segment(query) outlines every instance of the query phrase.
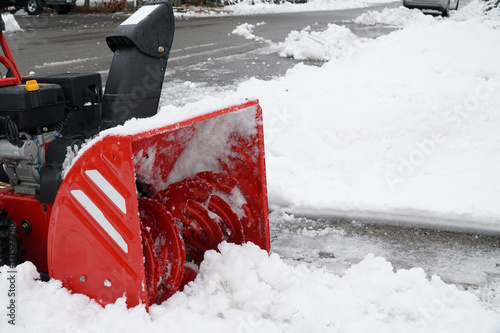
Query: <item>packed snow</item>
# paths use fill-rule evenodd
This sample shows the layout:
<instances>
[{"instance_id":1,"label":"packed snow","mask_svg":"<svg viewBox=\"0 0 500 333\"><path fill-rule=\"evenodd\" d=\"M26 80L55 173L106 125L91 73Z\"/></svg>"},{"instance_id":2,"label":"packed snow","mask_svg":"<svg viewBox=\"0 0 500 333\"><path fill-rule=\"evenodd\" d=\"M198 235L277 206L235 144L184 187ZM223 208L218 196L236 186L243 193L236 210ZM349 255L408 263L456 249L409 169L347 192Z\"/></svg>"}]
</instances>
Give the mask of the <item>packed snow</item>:
<instances>
[{"instance_id":1,"label":"packed snow","mask_svg":"<svg viewBox=\"0 0 500 333\"><path fill-rule=\"evenodd\" d=\"M372 25L376 25L381 24L394 26L399 27L403 27L407 24L411 24L417 22L421 22L426 21L432 24L435 20L440 18L435 18L429 15L426 15L421 11L417 9L409 9L402 6L397 8L386 8L381 11L369 11L355 19L354 22L358 24Z\"/></svg>"},{"instance_id":2,"label":"packed snow","mask_svg":"<svg viewBox=\"0 0 500 333\"><path fill-rule=\"evenodd\" d=\"M396 24L407 27L374 40L357 38L346 28L331 24L324 32L304 30L290 33L286 40L274 46L279 54L299 58L330 60L321 67L298 65L281 78L269 81L252 79L240 85L235 94L241 96L258 96L264 111L270 203L296 213L373 218L448 229L500 233L500 209L496 201L500 196L500 179L496 171L500 166L500 146L495 134L499 124L500 90L500 42L499 23L497 15L472 15L466 21L460 11L474 14L481 3L476 1L453 14L451 19L416 14L406 16L409 22ZM371 24L397 23L392 19L410 11L404 8L395 8L376 13L369 12L355 21Z\"/></svg>"},{"instance_id":3,"label":"packed snow","mask_svg":"<svg viewBox=\"0 0 500 333\"><path fill-rule=\"evenodd\" d=\"M293 3L284 0L278 5L273 0L230 0L225 2L225 6L221 8L213 7L185 6L175 6L174 11L175 17L206 17L236 15L251 15L276 13L333 10L365 7L375 4L383 4L399 1L397 0L310 0L305 3ZM109 0L90 0L90 6L96 6ZM86 0L77 0L76 3L79 6L83 6ZM136 3L136 1L130 0L126 0L131 3Z\"/></svg>"},{"instance_id":4,"label":"packed snow","mask_svg":"<svg viewBox=\"0 0 500 333\"><path fill-rule=\"evenodd\" d=\"M13 15L9 13L2 13L2 18L5 24L5 31L8 32L12 32L21 30L21 29L18 23L15 19L14 15Z\"/></svg>"},{"instance_id":5,"label":"packed snow","mask_svg":"<svg viewBox=\"0 0 500 333\"><path fill-rule=\"evenodd\" d=\"M219 246L219 252L207 251L196 280L162 304L151 306L148 314L143 306L127 309L123 298L103 308L83 295L72 295L55 279L47 283L35 280L38 276L35 267L28 262L18 266L15 278L17 294L16 326L8 325L5 319L0 321L1 332L49 332L53 333L64 332L184 332L375 332L498 332L500 325L498 312L486 308L475 295L443 282L438 276L427 277L423 269L395 270L385 259L368 254L364 260L353 266L341 277L323 270L285 264L275 253L270 255L251 243L240 246L224 243ZM7 266L2 266L1 271L0 293L6 296L10 277Z\"/></svg>"},{"instance_id":6,"label":"packed snow","mask_svg":"<svg viewBox=\"0 0 500 333\"><path fill-rule=\"evenodd\" d=\"M310 11L337 10L342 9L366 7L370 5L397 2L397 0L310 0L305 3L292 3L288 1L280 1L280 5L276 5L274 1L270 0L230 0L227 5L220 9L208 8L200 9L196 7L179 7L175 9L175 13L176 17L209 16L240 15L251 15L275 13L299 12Z\"/></svg>"},{"instance_id":7,"label":"packed snow","mask_svg":"<svg viewBox=\"0 0 500 333\"><path fill-rule=\"evenodd\" d=\"M425 16L399 8L368 14L356 20L361 24L388 24L404 28L377 39L358 39L342 27L331 25L323 32L313 33L307 29L290 33L289 38L271 48L284 56L324 60L322 67L298 65L282 77L269 81L250 79L236 89L182 107L167 105L156 117L146 121L134 120L130 123L152 126L168 118L185 117L207 109L215 109L249 97L258 97L264 112L269 199L273 209L299 213L351 216L398 220L409 225L426 225L430 220L434 228L464 229L500 234L500 175L500 142L498 138L500 99L500 21L498 12L481 15L482 1L475 0L447 19ZM14 274L5 266L0 268L0 295L7 295L15 274L16 304L16 326L8 325L8 312L0 322L0 332L195 332L469 332L500 333L500 285L490 286L487 297L480 298L460 286L444 283L439 276L428 276L422 268L396 270L386 259L366 253L366 258L338 276L325 268L286 264L276 253L268 254L251 243L241 246L222 243L218 251L207 252L196 280L162 304L152 306L148 314L143 306L127 309L123 298L104 308L82 295L72 294L57 281L40 282L33 264L27 262L17 267ZM311 41L316 41L321 47L307 55Z\"/></svg>"}]
</instances>

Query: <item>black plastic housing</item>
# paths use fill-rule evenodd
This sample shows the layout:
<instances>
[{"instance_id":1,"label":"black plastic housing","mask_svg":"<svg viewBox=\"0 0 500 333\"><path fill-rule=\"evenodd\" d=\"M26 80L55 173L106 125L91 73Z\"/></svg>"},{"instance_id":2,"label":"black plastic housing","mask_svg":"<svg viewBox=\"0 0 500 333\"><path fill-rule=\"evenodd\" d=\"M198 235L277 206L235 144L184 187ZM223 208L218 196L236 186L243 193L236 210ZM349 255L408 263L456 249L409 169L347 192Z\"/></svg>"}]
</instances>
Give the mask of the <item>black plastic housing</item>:
<instances>
[{"instance_id":1,"label":"black plastic housing","mask_svg":"<svg viewBox=\"0 0 500 333\"><path fill-rule=\"evenodd\" d=\"M66 105L63 90L60 86L52 84L39 84L39 90L31 91L26 91L25 86L23 85L0 87L0 116L5 117L10 117L16 124L19 130L23 130L46 126L54 125L63 120L65 107Z\"/></svg>"},{"instance_id":2,"label":"black plastic housing","mask_svg":"<svg viewBox=\"0 0 500 333\"><path fill-rule=\"evenodd\" d=\"M48 83L58 85L62 88L66 102L66 106L67 112L73 111L73 113L66 121L65 128L66 134L71 135L80 134L87 138L96 134L99 130L101 115L102 91L102 82L101 75L97 73L62 73L60 74L51 74L31 76L23 78L23 82L30 80L35 80L40 83Z\"/></svg>"},{"instance_id":3,"label":"black plastic housing","mask_svg":"<svg viewBox=\"0 0 500 333\"><path fill-rule=\"evenodd\" d=\"M174 29L174 17L172 7L169 2L153 2L144 5L141 9L117 27L113 34L106 38L107 44L114 53L114 57L111 65L103 99L102 122L104 128L112 127L121 124L132 118L143 118L155 115L157 111L168 58L173 41Z\"/></svg>"}]
</instances>

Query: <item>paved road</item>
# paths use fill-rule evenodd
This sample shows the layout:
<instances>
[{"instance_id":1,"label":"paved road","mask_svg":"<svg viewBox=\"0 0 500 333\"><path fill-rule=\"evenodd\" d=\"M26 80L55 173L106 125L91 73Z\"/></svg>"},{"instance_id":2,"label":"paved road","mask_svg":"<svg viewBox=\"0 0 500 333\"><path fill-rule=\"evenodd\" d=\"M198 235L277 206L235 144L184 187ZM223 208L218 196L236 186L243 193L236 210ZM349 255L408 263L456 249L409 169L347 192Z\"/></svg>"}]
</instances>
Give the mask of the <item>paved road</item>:
<instances>
[{"instance_id":1,"label":"paved road","mask_svg":"<svg viewBox=\"0 0 500 333\"><path fill-rule=\"evenodd\" d=\"M283 74L288 69L294 66L299 61L280 58L275 52L271 52L267 44L232 35L231 31L240 24L245 23L255 24L265 22L267 24L257 26L254 34L277 43L284 41L289 32L309 26L314 30L325 29L328 23L346 24L356 33L362 36L375 36L386 33L393 29L375 28L355 25L344 21L351 20L367 10L367 8L335 11L280 14L194 19L177 19L175 36L166 78L167 83L178 80L195 82L220 87L230 85L253 76L264 79ZM18 16L17 21L25 31L7 34L7 39L23 74L32 71L38 73L74 71L99 72L105 76L111 62L112 55L105 42L105 36L111 34L117 25L126 19L127 15L79 15L73 14L62 16L45 14L37 17ZM379 9L384 7L379 5L369 9Z\"/></svg>"}]
</instances>

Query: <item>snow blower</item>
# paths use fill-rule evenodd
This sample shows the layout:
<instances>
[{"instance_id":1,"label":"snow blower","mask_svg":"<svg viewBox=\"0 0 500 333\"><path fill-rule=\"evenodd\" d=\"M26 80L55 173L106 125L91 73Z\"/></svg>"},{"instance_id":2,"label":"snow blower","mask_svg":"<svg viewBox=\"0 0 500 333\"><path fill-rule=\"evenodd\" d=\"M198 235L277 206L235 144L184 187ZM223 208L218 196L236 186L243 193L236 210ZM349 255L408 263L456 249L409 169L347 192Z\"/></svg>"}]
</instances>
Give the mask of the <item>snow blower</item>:
<instances>
[{"instance_id":1,"label":"snow blower","mask_svg":"<svg viewBox=\"0 0 500 333\"><path fill-rule=\"evenodd\" d=\"M0 81L0 181L6 185L0 190L0 264L14 266L23 260L32 261L41 273L58 280L72 292L85 294L105 306L124 296L128 306L160 304L194 278L205 251L215 249L223 241L237 243L252 242L266 250L270 249L262 119L262 110L256 100L153 127L144 126L149 117L156 115L174 31L174 17L170 2L153 2L145 5L120 25L105 40L114 54L104 92L100 74L65 73L21 77L1 30L0 41L3 52L0 61L7 71ZM75 148L81 149L69 168L67 154ZM134 117L133 126L121 125Z\"/></svg>"}]
</instances>

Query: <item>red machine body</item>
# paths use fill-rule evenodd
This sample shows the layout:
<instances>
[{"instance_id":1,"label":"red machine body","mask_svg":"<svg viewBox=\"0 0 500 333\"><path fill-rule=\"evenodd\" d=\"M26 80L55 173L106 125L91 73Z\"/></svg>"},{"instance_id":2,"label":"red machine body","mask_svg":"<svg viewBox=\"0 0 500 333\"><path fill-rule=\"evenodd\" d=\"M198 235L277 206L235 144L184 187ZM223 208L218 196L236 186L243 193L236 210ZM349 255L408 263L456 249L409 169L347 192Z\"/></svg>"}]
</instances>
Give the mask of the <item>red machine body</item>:
<instances>
[{"instance_id":1,"label":"red machine body","mask_svg":"<svg viewBox=\"0 0 500 333\"><path fill-rule=\"evenodd\" d=\"M255 100L242 105L209 113L202 116L130 136L106 136L90 146L76 161L67 174L60 188L52 211L48 236L48 259L50 276L61 280L69 289L86 294L104 304L110 303L125 294L129 305L149 304L163 300L190 280L192 266L200 263L206 250L215 249L221 241L240 243L250 241L269 251L270 245L265 174L261 109ZM214 159L214 152L208 151L199 159L216 160L211 169L205 167L201 171L175 182L168 183L173 168L186 168L181 156L196 148L198 141L214 140L207 129L229 118L249 118L248 113L253 115L255 129L251 135L235 131L225 136L230 142L212 142L212 144L231 147ZM136 181L140 183L144 193L136 193ZM186 264L188 276L184 277ZM145 193L149 199L141 198ZM141 230L145 224L148 230Z\"/></svg>"},{"instance_id":2,"label":"red machine body","mask_svg":"<svg viewBox=\"0 0 500 333\"><path fill-rule=\"evenodd\" d=\"M173 13L169 3L161 2L142 7L137 19L125 21L107 41L115 55L103 101L99 76L92 74L61 74L36 77L41 83L24 84L2 34L0 40L4 56L0 56L0 61L8 70L8 76L0 79L0 124L0 181L7 184L0 191L0 263L15 264L20 252L17 239L21 239L22 259L32 261L39 271L48 273L49 277L62 281L63 286L74 292L84 294L104 305L112 303L125 295L128 306L159 304L194 279L205 252L214 249L223 241L239 244L251 241L266 250L270 250L262 111L257 100L170 121L162 113L146 118L156 112L173 32ZM155 66L157 78L148 77L148 87L155 90L142 100L127 90L137 88L133 80L120 80L122 61L136 65ZM137 38L153 26L167 32L151 42L153 47ZM138 76L145 73L138 68L130 68L126 75ZM66 152L76 146L81 149L72 160ZM115 130L113 126L133 117L138 118ZM96 122L95 117L101 114L101 103L103 118ZM125 109L128 118L122 120ZM98 133L101 128L112 128ZM10 253L1 253L6 247Z\"/></svg>"},{"instance_id":3,"label":"red machine body","mask_svg":"<svg viewBox=\"0 0 500 333\"><path fill-rule=\"evenodd\" d=\"M21 76L18 69L11 52L8 46L2 31L0 31L0 45L4 55L0 55L0 63L4 65L7 68L11 70L11 77L7 76L3 78L0 78L0 86L14 85L21 84Z\"/></svg>"}]
</instances>

